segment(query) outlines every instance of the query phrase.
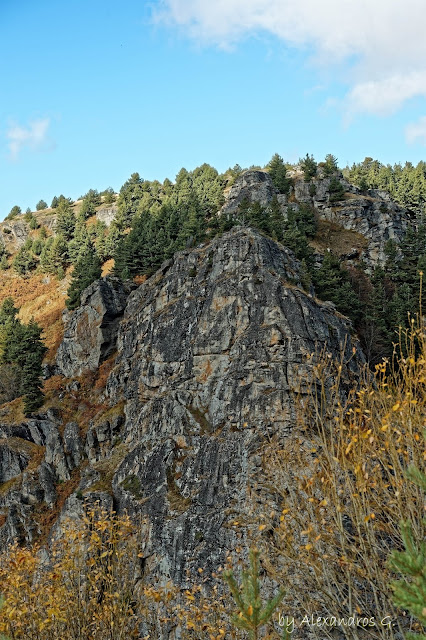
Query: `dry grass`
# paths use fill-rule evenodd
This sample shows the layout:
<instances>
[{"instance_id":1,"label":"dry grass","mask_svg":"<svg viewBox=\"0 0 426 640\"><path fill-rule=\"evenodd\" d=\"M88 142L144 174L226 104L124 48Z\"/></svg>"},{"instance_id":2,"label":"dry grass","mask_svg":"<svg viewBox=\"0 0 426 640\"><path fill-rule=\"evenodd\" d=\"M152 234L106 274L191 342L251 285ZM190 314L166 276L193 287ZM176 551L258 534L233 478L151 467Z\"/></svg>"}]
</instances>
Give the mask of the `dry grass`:
<instances>
[{"instance_id":1,"label":"dry grass","mask_svg":"<svg viewBox=\"0 0 426 640\"><path fill-rule=\"evenodd\" d=\"M355 248L361 253L366 247L368 243L364 236L354 231L347 230L335 223L323 219L319 219L317 232L310 244L315 250L321 253L325 253L328 248L337 256L343 256L348 254Z\"/></svg>"},{"instance_id":2,"label":"dry grass","mask_svg":"<svg viewBox=\"0 0 426 640\"><path fill-rule=\"evenodd\" d=\"M43 338L49 350L46 357L47 361L52 361L63 335L62 313L65 308L65 300L70 278L69 273L63 281L58 281L55 276L46 274L34 274L27 278L20 277L11 270L1 273L0 284L0 303L7 297L11 296L14 300L16 306L20 308L19 318L27 324L32 317L43 329Z\"/></svg>"},{"instance_id":3,"label":"dry grass","mask_svg":"<svg viewBox=\"0 0 426 640\"><path fill-rule=\"evenodd\" d=\"M387 563L390 552L403 547L399 522L410 519L416 541L425 538L425 522L422 518L424 498L420 489L406 478L406 470L411 463L422 470L426 454L422 434L426 419L426 335L422 326L401 337L407 355L398 354L397 368L392 369L385 363L378 365L375 377L348 391L341 377L342 366L326 359L315 366L309 401L300 404L299 429L285 444L275 441L266 446L264 456L264 478L261 483L264 496L264 515L260 526L262 533L260 541L271 573L280 584L292 584L288 604L304 615L314 612L318 615L348 617L352 615L375 620L377 624L367 630L347 627L341 631L346 639L373 638L379 640L394 640L417 624L393 605L390 583L394 576ZM389 616L395 625L391 628L379 622ZM333 637L333 630L321 629L326 637Z\"/></svg>"},{"instance_id":4,"label":"dry grass","mask_svg":"<svg viewBox=\"0 0 426 640\"><path fill-rule=\"evenodd\" d=\"M115 262L113 258L112 258L108 260L103 264L102 269L101 276L104 277L112 273L112 272L114 268Z\"/></svg>"}]
</instances>

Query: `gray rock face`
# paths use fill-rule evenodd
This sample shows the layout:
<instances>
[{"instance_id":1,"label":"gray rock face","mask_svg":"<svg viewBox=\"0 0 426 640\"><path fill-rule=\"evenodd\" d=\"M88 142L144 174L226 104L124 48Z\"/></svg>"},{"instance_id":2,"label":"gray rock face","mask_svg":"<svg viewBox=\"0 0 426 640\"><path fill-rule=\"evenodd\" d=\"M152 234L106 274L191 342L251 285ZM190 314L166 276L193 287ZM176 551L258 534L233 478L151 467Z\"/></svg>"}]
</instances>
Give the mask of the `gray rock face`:
<instances>
[{"instance_id":1,"label":"gray rock face","mask_svg":"<svg viewBox=\"0 0 426 640\"><path fill-rule=\"evenodd\" d=\"M379 264L383 264L386 258L384 251L387 240L392 239L399 243L406 231L410 220L410 213L392 201L388 193L378 190L369 190L364 196L358 188L344 180L340 172L336 172L335 178L339 180L345 190L345 196L338 202L332 202L330 188L331 178L323 176L320 170L318 177L309 182L305 182L301 173L297 171L293 172L294 186L292 190L292 202L288 202L287 197L277 193L269 174L263 171L249 170L239 175L226 197L226 201L221 210L221 215L236 213L242 200L246 198L251 202L258 201L266 207L277 194L284 219L290 208L297 208L302 204L314 207L319 217L339 225L344 229L356 232L365 237L367 242L361 257L370 269Z\"/></svg>"},{"instance_id":2,"label":"gray rock face","mask_svg":"<svg viewBox=\"0 0 426 640\"><path fill-rule=\"evenodd\" d=\"M107 359L115 349L118 325L123 314L128 295L132 289L132 284L123 284L118 278L106 277L95 282L84 291L81 297L81 306L72 313L66 315L66 326L63 340L58 350L56 363L59 372L68 377L80 376L84 371L95 371L100 363Z\"/></svg>"},{"instance_id":3,"label":"gray rock face","mask_svg":"<svg viewBox=\"0 0 426 640\"><path fill-rule=\"evenodd\" d=\"M12 246L16 249L18 249L23 246L29 234L29 229L24 220L16 220L12 220L1 223L0 228L0 236L1 244L7 249Z\"/></svg>"},{"instance_id":4,"label":"gray rock face","mask_svg":"<svg viewBox=\"0 0 426 640\"><path fill-rule=\"evenodd\" d=\"M226 197L226 201L221 210L221 215L231 214L237 211L240 204L246 198L251 202L259 201L264 206L268 205L277 192L268 173L258 170L248 170L238 176L235 182L230 189Z\"/></svg>"},{"instance_id":5,"label":"gray rock face","mask_svg":"<svg viewBox=\"0 0 426 640\"><path fill-rule=\"evenodd\" d=\"M25 469L28 464L30 456L28 452L24 450L19 445L21 440L17 438L0 439L0 483L4 483L17 476Z\"/></svg>"},{"instance_id":6,"label":"gray rock face","mask_svg":"<svg viewBox=\"0 0 426 640\"><path fill-rule=\"evenodd\" d=\"M109 227L112 222L116 216L118 209L117 205L113 204L112 205L101 207L96 213L96 218L100 221L104 222Z\"/></svg>"},{"instance_id":7,"label":"gray rock face","mask_svg":"<svg viewBox=\"0 0 426 640\"><path fill-rule=\"evenodd\" d=\"M130 296L118 336L118 358L107 384L107 390L113 404L124 399L126 418L122 431L123 442L130 448L113 477L113 490L120 508L148 516L151 543L145 554L156 558L154 570L181 583L185 581L185 571L200 566L213 571L235 540L230 520L248 511L248 484L261 472L258 452L264 440L275 433L281 438L290 433L294 420L293 391L303 389L302 380L310 379L312 363L305 356L326 347L335 358L344 347L349 368L355 372L363 355L351 360L353 342L348 320L311 298L297 287L300 266L289 251L254 231L238 228L202 248L179 254Z\"/></svg>"}]
</instances>

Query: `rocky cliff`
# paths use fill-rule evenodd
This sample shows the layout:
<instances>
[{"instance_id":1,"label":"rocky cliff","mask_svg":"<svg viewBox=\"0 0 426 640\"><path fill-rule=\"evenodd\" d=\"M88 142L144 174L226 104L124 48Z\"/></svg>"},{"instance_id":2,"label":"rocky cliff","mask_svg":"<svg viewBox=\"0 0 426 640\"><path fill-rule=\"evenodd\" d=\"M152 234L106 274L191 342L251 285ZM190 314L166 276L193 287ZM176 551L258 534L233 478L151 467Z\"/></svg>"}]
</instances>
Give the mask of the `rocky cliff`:
<instances>
[{"instance_id":1,"label":"rocky cliff","mask_svg":"<svg viewBox=\"0 0 426 640\"><path fill-rule=\"evenodd\" d=\"M110 279L95 282L84 294L82 306L67 318L66 334L57 359L64 377L56 407L21 423L0 424L0 545L13 539L32 540L46 534L46 521L51 526L59 515L80 513L83 499L97 497L121 510L143 515L148 541L143 553L146 574L169 576L176 582L185 583L186 569L203 567L210 572L220 564L237 539L233 521L250 519L254 487L263 474L260 452L263 442L275 435L280 440L291 436L295 414L294 394L304 394L317 358L308 356L325 350L333 358L343 357L345 378L356 375L364 360L348 320L300 289L300 266L290 251L251 229L236 228L206 245L179 253L132 293ZM97 403L91 414L83 411L92 390Z\"/></svg>"},{"instance_id":2,"label":"rocky cliff","mask_svg":"<svg viewBox=\"0 0 426 640\"><path fill-rule=\"evenodd\" d=\"M249 170L239 176L227 194L226 201L221 210L221 215L228 215L236 212L243 199L253 202L259 202L264 206L268 206L274 197L277 197L283 216L287 217L289 209L297 209L303 204L313 207L319 220L328 221L338 228L352 232L364 240L361 247L353 252L358 259L362 259L370 269L385 262L385 244L391 238L399 243L406 231L412 214L395 203L386 192L375 190L361 192L359 188L346 181L340 172L336 172L334 180L341 184L345 193L339 200L335 201L330 186L333 178L324 176L323 172L319 169L318 176L306 182L301 172L292 172L293 184L288 195L279 194L275 188L271 178L267 172L258 170Z\"/></svg>"}]
</instances>

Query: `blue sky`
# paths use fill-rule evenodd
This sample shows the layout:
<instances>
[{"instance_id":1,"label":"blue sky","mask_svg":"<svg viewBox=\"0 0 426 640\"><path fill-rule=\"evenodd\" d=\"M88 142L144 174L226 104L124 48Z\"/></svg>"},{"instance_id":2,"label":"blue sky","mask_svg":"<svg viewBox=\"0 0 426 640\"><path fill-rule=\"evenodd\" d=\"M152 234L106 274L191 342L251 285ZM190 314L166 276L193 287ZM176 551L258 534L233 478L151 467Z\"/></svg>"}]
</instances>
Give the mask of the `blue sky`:
<instances>
[{"instance_id":1,"label":"blue sky","mask_svg":"<svg viewBox=\"0 0 426 640\"><path fill-rule=\"evenodd\" d=\"M74 0L68 3L55 0L0 0L0 220L16 205L33 208L41 197L50 204L53 196L62 193L75 199L90 188L117 190L135 170L145 179L173 178L182 166L192 169L206 161L222 171L238 162L242 166L265 164L276 151L291 163L309 151L320 161L329 152L337 156L341 166L371 156L387 163L409 160L414 163L425 158L426 130L426 42L423 31L426 15L425 0L322 0L215 0L160 0L147 3L134 0Z\"/></svg>"}]
</instances>

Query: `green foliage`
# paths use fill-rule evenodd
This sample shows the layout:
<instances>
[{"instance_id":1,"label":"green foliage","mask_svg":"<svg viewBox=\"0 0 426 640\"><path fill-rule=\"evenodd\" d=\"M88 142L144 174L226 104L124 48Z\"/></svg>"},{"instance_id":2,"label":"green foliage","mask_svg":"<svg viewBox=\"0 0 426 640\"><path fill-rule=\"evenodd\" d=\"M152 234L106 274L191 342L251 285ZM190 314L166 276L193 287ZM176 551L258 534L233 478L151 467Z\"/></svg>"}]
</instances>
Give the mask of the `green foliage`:
<instances>
[{"instance_id":1,"label":"green foliage","mask_svg":"<svg viewBox=\"0 0 426 640\"><path fill-rule=\"evenodd\" d=\"M33 230L37 229L39 225L38 224L37 219L34 217L36 216L32 216L29 222L29 227L32 231Z\"/></svg>"},{"instance_id":2,"label":"green foliage","mask_svg":"<svg viewBox=\"0 0 426 640\"><path fill-rule=\"evenodd\" d=\"M415 166L407 161L403 167L401 164L385 165L370 157L366 157L364 161L344 170L345 177L351 182L359 186L362 192L368 189L381 189L387 191L392 197L399 204L412 210L419 215L423 213L426 200L426 162L421 161Z\"/></svg>"},{"instance_id":3,"label":"green foliage","mask_svg":"<svg viewBox=\"0 0 426 640\"><path fill-rule=\"evenodd\" d=\"M15 306L11 297L5 299L0 307L0 363L2 367L9 364L8 372L12 371L16 382L16 394L24 396L24 412L28 416L43 403L42 386L42 361L47 350L41 340L41 329L32 319L27 326L20 322L17 316L18 310Z\"/></svg>"},{"instance_id":4,"label":"green foliage","mask_svg":"<svg viewBox=\"0 0 426 640\"><path fill-rule=\"evenodd\" d=\"M55 209L56 208L58 207L61 202L67 202L70 204L72 204L72 200L71 198L67 198L62 194L58 197L54 196L53 200L52 198L51 208Z\"/></svg>"},{"instance_id":5,"label":"green foliage","mask_svg":"<svg viewBox=\"0 0 426 640\"><path fill-rule=\"evenodd\" d=\"M305 158L299 160L300 165L304 174L305 181L308 182L314 177L316 176L317 172L317 164L314 159L312 155L306 154Z\"/></svg>"},{"instance_id":6,"label":"green foliage","mask_svg":"<svg viewBox=\"0 0 426 640\"><path fill-rule=\"evenodd\" d=\"M74 270L72 280L69 288L68 289L68 297L66 301L66 305L69 310L73 310L79 306L81 294L92 282L101 277L101 264L93 246L90 244L84 254L78 260Z\"/></svg>"},{"instance_id":7,"label":"green foliage","mask_svg":"<svg viewBox=\"0 0 426 640\"><path fill-rule=\"evenodd\" d=\"M280 193L284 194L288 194L292 184L292 180L289 178L287 178L287 168L281 156L276 153L271 159L267 166L270 175L274 185Z\"/></svg>"},{"instance_id":8,"label":"green foliage","mask_svg":"<svg viewBox=\"0 0 426 640\"><path fill-rule=\"evenodd\" d=\"M95 206L99 206L101 203L101 194L99 194L98 190L94 189L89 189L87 193L83 196L83 200L86 200L90 202Z\"/></svg>"},{"instance_id":9,"label":"green foliage","mask_svg":"<svg viewBox=\"0 0 426 640\"><path fill-rule=\"evenodd\" d=\"M41 199L36 205L36 210L39 211L47 209L48 207L47 203L43 200Z\"/></svg>"},{"instance_id":10,"label":"green foliage","mask_svg":"<svg viewBox=\"0 0 426 640\"><path fill-rule=\"evenodd\" d=\"M360 306L358 297L354 294L347 271L341 268L339 259L330 252L327 252L324 256L321 267L313 272L313 280L317 296L321 299L333 302L339 311L350 318L355 322L360 318Z\"/></svg>"},{"instance_id":11,"label":"green foliage","mask_svg":"<svg viewBox=\"0 0 426 640\"><path fill-rule=\"evenodd\" d=\"M3 270L7 270L9 265L8 264L7 255L4 253L1 258L0 261L0 270L5 271Z\"/></svg>"},{"instance_id":12,"label":"green foliage","mask_svg":"<svg viewBox=\"0 0 426 640\"><path fill-rule=\"evenodd\" d=\"M112 187L110 187L101 192L101 196L103 196L103 203L106 204L111 204L115 202L116 198L115 193Z\"/></svg>"},{"instance_id":13,"label":"green foliage","mask_svg":"<svg viewBox=\"0 0 426 640\"><path fill-rule=\"evenodd\" d=\"M43 271L55 274L59 276L64 268L69 264L68 248L68 244L63 235L59 233L57 236L48 238L40 254L40 266Z\"/></svg>"},{"instance_id":14,"label":"green foliage","mask_svg":"<svg viewBox=\"0 0 426 640\"><path fill-rule=\"evenodd\" d=\"M330 195L329 198L330 203L333 203L343 199L345 193L345 189L339 179L333 176L330 181L329 190Z\"/></svg>"},{"instance_id":15,"label":"green foliage","mask_svg":"<svg viewBox=\"0 0 426 640\"><path fill-rule=\"evenodd\" d=\"M96 208L93 202L89 199L84 198L81 207L79 211L79 215L83 217L86 220L90 217L96 213Z\"/></svg>"},{"instance_id":16,"label":"green foliage","mask_svg":"<svg viewBox=\"0 0 426 640\"><path fill-rule=\"evenodd\" d=\"M330 177L334 175L338 170L338 163L337 159L334 155L330 154L327 154L323 163L321 163L325 177Z\"/></svg>"},{"instance_id":17,"label":"green foliage","mask_svg":"<svg viewBox=\"0 0 426 640\"><path fill-rule=\"evenodd\" d=\"M17 205L16 205L12 207L8 215L7 215L5 219L7 220L15 218L16 216L21 214L22 213L21 208Z\"/></svg>"},{"instance_id":18,"label":"green foliage","mask_svg":"<svg viewBox=\"0 0 426 640\"><path fill-rule=\"evenodd\" d=\"M249 569L242 572L242 582L239 586L232 570L225 571L223 576L228 585L232 595L238 608L238 613L232 617L232 623L237 629L241 629L248 632L250 640L258 640L261 628L267 624L271 619L273 614L281 602L285 594L284 590L280 588L277 595L273 598L265 603L262 602L261 595L261 586L259 578L259 551L256 549L251 549L249 553L249 558L250 564Z\"/></svg>"},{"instance_id":19,"label":"green foliage","mask_svg":"<svg viewBox=\"0 0 426 640\"><path fill-rule=\"evenodd\" d=\"M37 262L32 253L29 249L23 246L18 252L13 260L12 265L15 270L19 275L23 276L36 268Z\"/></svg>"},{"instance_id":20,"label":"green foliage","mask_svg":"<svg viewBox=\"0 0 426 640\"><path fill-rule=\"evenodd\" d=\"M131 175L121 188L118 199L118 210L117 219L123 229L130 226L144 192L143 187L144 180L140 178L140 175L136 172Z\"/></svg>"},{"instance_id":21,"label":"green foliage","mask_svg":"<svg viewBox=\"0 0 426 640\"><path fill-rule=\"evenodd\" d=\"M75 265L78 261L92 245L86 223L84 217L79 214L75 222L74 234L72 240L68 242L68 254L70 262Z\"/></svg>"},{"instance_id":22,"label":"green foliage","mask_svg":"<svg viewBox=\"0 0 426 640\"><path fill-rule=\"evenodd\" d=\"M66 241L69 241L73 238L75 229L76 221L74 212L69 202L63 199L57 208L57 213L56 232L62 234Z\"/></svg>"},{"instance_id":23,"label":"green foliage","mask_svg":"<svg viewBox=\"0 0 426 640\"><path fill-rule=\"evenodd\" d=\"M408 611L419 620L423 627L426 628L426 540L416 541L413 536L412 523L404 520L400 525L403 542L405 547L404 551L393 551L389 559L389 564L391 568L400 574L402 578L393 582L394 598L395 605ZM422 493L426 494L426 474L412 464L407 470L407 477L419 487ZM426 634L407 634L407 640L426 640ZM423 435L426 441L426 430Z\"/></svg>"},{"instance_id":24,"label":"green foliage","mask_svg":"<svg viewBox=\"0 0 426 640\"><path fill-rule=\"evenodd\" d=\"M32 246L32 250L35 256L40 256L41 253L43 249L43 241L39 238L37 238L33 241Z\"/></svg>"}]
</instances>

